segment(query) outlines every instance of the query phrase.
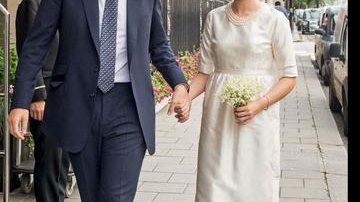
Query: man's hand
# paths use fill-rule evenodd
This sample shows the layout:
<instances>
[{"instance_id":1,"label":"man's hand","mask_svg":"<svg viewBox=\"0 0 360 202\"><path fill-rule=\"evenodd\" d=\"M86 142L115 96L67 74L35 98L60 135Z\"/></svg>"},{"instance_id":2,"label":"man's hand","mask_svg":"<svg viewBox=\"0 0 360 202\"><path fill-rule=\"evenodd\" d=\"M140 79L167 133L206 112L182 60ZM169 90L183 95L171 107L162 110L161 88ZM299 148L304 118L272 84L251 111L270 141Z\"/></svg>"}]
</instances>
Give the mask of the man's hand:
<instances>
[{"instance_id":1,"label":"man's hand","mask_svg":"<svg viewBox=\"0 0 360 202\"><path fill-rule=\"evenodd\" d=\"M170 115L174 113L175 111L176 115L175 117L178 119L178 122L182 123L186 122L189 118L191 106L191 101L186 88L182 85L180 85L175 88L168 112L168 115Z\"/></svg>"},{"instance_id":2,"label":"man's hand","mask_svg":"<svg viewBox=\"0 0 360 202\"><path fill-rule=\"evenodd\" d=\"M29 118L29 110L25 109L17 108L12 110L11 111L7 121L8 121L10 133L15 137L19 139L24 140L27 132L27 126Z\"/></svg>"},{"instance_id":3,"label":"man's hand","mask_svg":"<svg viewBox=\"0 0 360 202\"><path fill-rule=\"evenodd\" d=\"M45 101L35 101L37 102L33 102L30 106L30 117L38 121L42 121L43 120L43 116L45 107Z\"/></svg>"}]
</instances>

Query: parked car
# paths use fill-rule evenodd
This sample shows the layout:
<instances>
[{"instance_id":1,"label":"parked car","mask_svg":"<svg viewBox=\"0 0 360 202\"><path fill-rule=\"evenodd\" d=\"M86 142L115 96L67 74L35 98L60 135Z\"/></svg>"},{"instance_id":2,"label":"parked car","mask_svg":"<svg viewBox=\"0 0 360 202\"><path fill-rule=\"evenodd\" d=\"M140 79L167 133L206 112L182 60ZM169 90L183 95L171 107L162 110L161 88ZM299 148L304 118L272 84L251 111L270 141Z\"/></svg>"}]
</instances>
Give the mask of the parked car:
<instances>
[{"instance_id":1,"label":"parked car","mask_svg":"<svg viewBox=\"0 0 360 202\"><path fill-rule=\"evenodd\" d=\"M301 28L302 34L310 33L310 34L314 33L315 30L318 29L318 21L320 12L319 9L313 8L308 8L310 9L305 9L303 15L301 24Z\"/></svg>"},{"instance_id":2,"label":"parked car","mask_svg":"<svg viewBox=\"0 0 360 202\"><path fill-rule=\"evenodd\" d=\"M295 11L295 15L294 15L295 17L295 21L294 21L298 31L301 31L301 26L303 14L304 13L304 9L296 9Z\"/></svg>"},{"instance_id":3,"label":"parked car","mask_svg":"<svg viewBox=\"0 0 360 202\"><path fill-rule=\"evenodd\" d=\"M320 28L322 24L322 23L324 19L325 13L328 9L328 8L333 7L335 6L333 5L326 5L328 6L320 7L319 10L319 15L318 24Z\"/></svg>"},{"instance_id":4,"label":"parked car","mask_svg":"<svg viewBox=\"0 0 360 202\"><path fill-rule=\"evenodd\" d=\"M348 14L347 7L344 6L341 10L338 19L335 30L335 42L330 47L331 58L330 65L330 74L329 97L329 105L331 110L335 112L342 112L344 119L344 133L347 137L348 133Z\"/></svg>"},{"instance_id":5,"label":"parked car","mask_svg":"<svg viewBox=\"0 0 360 202\"><path fill-rule=\"evenodd\" d=\"M330 57L329 52L330 44L334 42L334 35L336 20L340 10L340 6L330 6L320 15L320 19L319 21L320 27L315 30L315 65L319 70L319 74L323 77L324 85L329 86L329 67Z\"/></svg>"}]
</instances>

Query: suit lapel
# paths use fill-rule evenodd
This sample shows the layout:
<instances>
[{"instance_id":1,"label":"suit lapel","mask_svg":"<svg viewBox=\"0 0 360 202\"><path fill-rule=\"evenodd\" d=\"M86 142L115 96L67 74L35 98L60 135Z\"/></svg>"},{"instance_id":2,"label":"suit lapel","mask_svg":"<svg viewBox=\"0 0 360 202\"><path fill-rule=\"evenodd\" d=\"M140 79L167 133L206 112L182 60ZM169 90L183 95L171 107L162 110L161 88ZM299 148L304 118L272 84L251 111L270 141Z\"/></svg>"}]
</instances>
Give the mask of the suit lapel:
<instances>
[{"instance_id":1,"label":"suit lapel","mask_svg":"<svg viewBox=\"0 0 360 202\"><path fill-rule=\"evenodd\" d=\"M140 25L140 17L141 13L139 13L139 7L141 7L141 0L127 0L127 41L128 59L129 67L131 67L131 63L137 43L138 37L138 32Z\"/></svg>"},{"instance_id":2,"label":"suit lapel","mask_svg":"<svg viewBox=\"0 0 360 202\"><path fill-rule=\"evenodd\" d=\"M136 45L138 37L138 31L140 23L140 19L141 13L139 13L139 6L141 6L141 0L127 0L127 38L128 58L129 66L131 62ZM100 44L99 33L99 13L98 0L82 0L85 10L88 23L93 40L98 54L100 53L100 47L99 49Z\"/></svg>"},{"instance_id":3,"label":"suit lapel","mask_svg":"<svg viewBox=\"0 0 360 202\"><path fill-rule=\"evenodd\" d=\"M88 24L91 34L93 40L98 54L100 53L100 47L99 49L100 44L99 35L99 11L98 0L82 0L85 11Z\"/></svg>"}]
</instances>

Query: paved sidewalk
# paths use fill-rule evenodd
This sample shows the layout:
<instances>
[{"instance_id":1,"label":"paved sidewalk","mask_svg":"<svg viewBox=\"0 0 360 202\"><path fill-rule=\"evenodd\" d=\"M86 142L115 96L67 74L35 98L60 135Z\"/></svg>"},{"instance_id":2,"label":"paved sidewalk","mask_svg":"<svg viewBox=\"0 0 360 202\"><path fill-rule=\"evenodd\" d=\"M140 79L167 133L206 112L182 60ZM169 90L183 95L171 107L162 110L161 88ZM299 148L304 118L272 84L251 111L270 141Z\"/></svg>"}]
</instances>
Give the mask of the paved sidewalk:
<instances>
[{"instance_id":1,"label":"paved sidewalk","mask_svg":"<svg viewBox=\"0 0 360 202\"><path fill-rule=\"evenodd\" d=\"M280 194L282 202L347 202L347 154L340 137L314 69L308 56L298 56L299 75L296 88L283 102L281 109L282 148L281 165L282 169ZM196 174L197 148L200 125L202 97L194 102L191 118L188 123L182 125L176 123L175 119L168 117L165 109L159 113L157 119L157 153L154 157L147 156L144 163L136 199L137 202L192 202L194 198Z\"/></svg>"},{"instance_id":2,"label":"paved sidewalk","mask_svg":"<svg viewBox=\"0 0 360 202\"><path fill-rule=\"evenodd\" d=\"M347 202L347 154L328 106L328 104L315 71L311 63L309 53L307 56L301 49L302 43L296 43L298 68L299 74L296 87L292 93L281 103L281 141L282 145L281 162L281 187L280 192L281 202ZM154 156L146 156L143 166L135 202L193 202L195 193L197 154L202 106L202 97L194 101L190 120L184 124L178 124L174 118L166 115L166 108L157 114L157 150ZM12 194L12 201L21 202L27 202L34 201L33 196L29 196L16 192ZM71 199L65 201L80 202L78 194L74 194Z\"/></svg>"}]
</instances>

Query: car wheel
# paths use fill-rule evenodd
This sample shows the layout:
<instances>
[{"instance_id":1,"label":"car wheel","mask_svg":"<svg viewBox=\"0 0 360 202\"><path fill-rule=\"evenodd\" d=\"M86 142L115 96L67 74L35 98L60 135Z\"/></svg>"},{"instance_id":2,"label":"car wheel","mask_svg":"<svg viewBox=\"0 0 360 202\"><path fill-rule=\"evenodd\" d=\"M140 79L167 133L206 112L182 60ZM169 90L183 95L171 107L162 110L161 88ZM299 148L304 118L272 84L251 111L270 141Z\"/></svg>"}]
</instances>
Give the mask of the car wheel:
<instances>
[{"instance_id":1,"label":"car wheel","mask_svg":"<svg viewBox=\"0 0 360 202\"><path fill-rule=\"evenodd\" d=\"M317 62L316 51L316 47L315 45L314 52L315 58L313 62L313 65L315 69L319 69L318 63Z\"/></svg>"},{"instance_id":2,"label":"car wheel","mask_svg":"<svg viewBox=\"0 0 360 202\"><path fill-rule=\"evenodd\" d=\"M331 85L329 87L329 106L331 110L331 111L336 112L341 112L341 104L339 102L337 96L336 98L335 90L332 82Z\"/></svg>"},{"instance_id":3,"label":"car wheel","mask_svg":"<svg viewBox=\"0 0 360 202\"><path fill-rule=\"evenodd\" d=\"M318 67L319 67L319 75L322 76L323 76L323 67L325 63L324 58L323 60L323 56L321 56L321 58L320 63Z\"/></svg>"},{"instance_id":4,"label":"car wheel","mask_svg":"<svg viewBox=\"0 0 360 202\"><path fill-rule=\"evenodd\" d=\"M316 58L313 62L313 65L315 69L319 69L319 67L317 63Z\"/></svg>"},{"instance_id":5,"label":"car wheel","mask_svg":"<svg viewBox=\"0 0 360 202\"><path fill-rule=\"evenodd\" d=\"M343 95L343 110L344 126L344 135L347 136L348 136L348 108L347 104L348 105L346 100L345 99L345 95Z\"/></svg>"},{"instance_id":6,"label":"car wheel","mask_svg":"<svg viewBox=\"0 0 360 202\"><path fill-rule=\"evenodd\" d=\"M326 67L324 63L321 69L321 73L323 80L325 86L329 86L329 84L330 80L328 75L326 73Z\"/></svg>"}]
</instances>

